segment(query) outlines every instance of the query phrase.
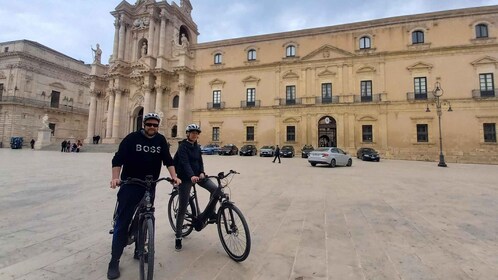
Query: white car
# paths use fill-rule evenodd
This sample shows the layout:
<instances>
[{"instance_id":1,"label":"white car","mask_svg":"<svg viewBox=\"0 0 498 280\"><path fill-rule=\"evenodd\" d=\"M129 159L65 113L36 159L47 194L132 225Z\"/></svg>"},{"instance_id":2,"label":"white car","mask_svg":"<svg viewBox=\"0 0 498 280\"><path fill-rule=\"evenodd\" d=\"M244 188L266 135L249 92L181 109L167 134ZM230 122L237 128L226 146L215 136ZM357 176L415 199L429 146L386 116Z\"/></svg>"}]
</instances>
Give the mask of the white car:
<instances>
[{"instance_id":1,"label":"white car","mask_svg":"<svg viewBox=\"0 0 498 280\"><path fill-rule=\"evenodd\" d=\"M331 167L335 167L336 165L347 166L352 166L352 157L342 150L338 148L334 147L320 147L309 153L308 158L309 163L313 166L316 166L316 164L326 164Z\"/></svg>"}]
</instances>

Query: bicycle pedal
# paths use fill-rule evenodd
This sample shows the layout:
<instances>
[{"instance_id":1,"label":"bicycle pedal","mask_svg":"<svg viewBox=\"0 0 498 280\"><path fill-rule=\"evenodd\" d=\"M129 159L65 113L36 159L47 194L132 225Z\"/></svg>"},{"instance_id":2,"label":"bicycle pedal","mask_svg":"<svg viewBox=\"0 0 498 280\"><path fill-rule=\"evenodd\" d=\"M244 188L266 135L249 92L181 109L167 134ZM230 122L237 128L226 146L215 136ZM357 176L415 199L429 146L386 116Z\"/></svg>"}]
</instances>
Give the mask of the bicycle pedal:
<instances>
[{"instance_id":1,"label":"bicycle pedal","mask_svg":"<svg viewBox=\"0 0 498 280\"><path fill-rule=\"evenodd\" d=\"M113 234L114 233L114 229L110 229L112 230L109 230L109 234Z\"/></svg>"}]
</instances>

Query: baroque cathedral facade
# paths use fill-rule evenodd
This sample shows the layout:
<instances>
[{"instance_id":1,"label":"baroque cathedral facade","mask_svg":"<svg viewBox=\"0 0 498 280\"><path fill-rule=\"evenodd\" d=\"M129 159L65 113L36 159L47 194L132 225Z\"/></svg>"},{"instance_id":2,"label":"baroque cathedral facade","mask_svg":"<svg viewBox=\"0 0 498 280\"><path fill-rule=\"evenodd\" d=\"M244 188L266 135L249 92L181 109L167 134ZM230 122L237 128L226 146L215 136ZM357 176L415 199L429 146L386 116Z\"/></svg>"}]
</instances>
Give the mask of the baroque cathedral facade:
<instances>
[{"instance_id":1,"label":"baroque cathedral facade","mask_svg":"<svg viewBox=\"0 0 498 280\"><path fill-rule=\"evenodd\" d=\"M87 142L94 135L101 135L104 143L117 143L130 132L140 129L144 112L158 112L162 117L160 131L170 139L184 137L184 127L191 122L202 126L201 144L210 143L244 145L292 145L298 151L304 145L340 147L353 155L359 147L373 147L386 158L436 161L440 151L440 138L443 142L444 153L448 162L498 163L496 125L498 121L498 103L494 82L498 61L498 6L479 7L389 18L348 24L202 43L197 43L198 29L191 16L192 6L189 0L169 4L165 1L140 0L133 4L122 1L111 14L115 17L114 47L109 65L93 64L90 76L90 104L88 120Z\"/></svg>"}]
</instances>

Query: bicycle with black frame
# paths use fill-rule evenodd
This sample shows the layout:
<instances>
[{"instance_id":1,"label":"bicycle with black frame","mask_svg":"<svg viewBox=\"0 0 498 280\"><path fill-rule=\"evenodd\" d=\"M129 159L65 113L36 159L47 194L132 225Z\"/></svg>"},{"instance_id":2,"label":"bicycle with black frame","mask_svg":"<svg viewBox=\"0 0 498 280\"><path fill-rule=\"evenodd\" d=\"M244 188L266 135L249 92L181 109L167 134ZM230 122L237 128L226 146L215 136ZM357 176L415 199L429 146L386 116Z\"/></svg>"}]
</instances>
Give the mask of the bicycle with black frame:
<instances>
[{"instance_id":1,"label":"bicycle with black frame","mask_svg":"<svg viewBox=\"0 0 498 280\"><path fill-rule=\"evenodd\" d=\"M251 245L251 239L248 225L242 213L234 204L230 199L230 195L224 191L232 181L227 179L230 175L241 174L231 169L226 175L222 171L216 176L206 176L204 180L216 179L218 184L218 188L215 193L220 195L212 196L204 210L200 212L199 204L195 184L192 188L182 229L182 237L188 236L193 230L200 231L209 224L217 223L218 234L223 247L227 253L234 261L239 262L243 261L249 256ZM176 220L179 204L179 199L178 186L174 186L173 190L170 194L170 198L168 204L168 216L171 227L176 233ZM213 213L219 201L219 206L216 212L216 218L209 217L208 213Z\"/></svg>"},{"instance_id":2,"label":"bicycle with black frame","mask_svg":"<svg viewBox=\"0 0 498 280\"><path fill-rule=\"evenodd\" d=\"M136 248L139 261L139 271L141 280L152 280L154 271L154 231L155 219L154 215L155 209L153 205L152 188L158 182L165 180L173 184L174 180L168 177L164 177L153 181L152 175L147 175L144 180L136 178L130 178L121 181L120 185L131 184L141 186L145 188L145 192L143 197L137 206L131 222L128 228L128 246L136 242ZM112 229L108 232L112 235L114 227L117 214L118 203L117 201L113 217Z\"/></svg>"}]
</instances>

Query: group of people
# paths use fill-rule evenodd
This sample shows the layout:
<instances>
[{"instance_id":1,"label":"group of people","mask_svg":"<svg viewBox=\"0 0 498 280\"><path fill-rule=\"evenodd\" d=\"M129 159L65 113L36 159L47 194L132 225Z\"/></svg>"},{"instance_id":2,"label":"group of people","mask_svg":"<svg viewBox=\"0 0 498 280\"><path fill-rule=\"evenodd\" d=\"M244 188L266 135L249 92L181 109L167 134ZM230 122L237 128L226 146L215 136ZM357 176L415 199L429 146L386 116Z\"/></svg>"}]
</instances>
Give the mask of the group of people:
<instances>
[{"instance_id":1,"label":"group of people","mask_svg":"<svg viewBox=\"0 0 498 280\"><path fill-rule=\"evenodd\" d=\"M72 142L69 140L63 140L61 144L61 152L80 152L81 149L83 145L81 141L82 140L77 140L77 142L70 143Z\"/></svg>"},{"instance_id":2,"label":"group of people","mask_svg":"<svg viewBox=\"0 0 498 280\"><path fill-rule=\"evenodd\" d=\"M124 249L127 244L128 234L128 227L135 211L145 192L143 187L131 184L121 185L121 181L131 177L145 180L146 175L152 175L154 180L158 179L161 171L161 165L165 165L171 177L179 188L179 208L176 222L175 249L179 252L182 248L182 227L187 207L191 187L196 183L210 192L212 197L217 195L217 185L210 180L205 180L206 176L200 146L197 141L202 129L196 124L191 124L186 127L186 139L180 142L174 158L170 154L169 145L163 135L157 131L161 120L159 115L155 113L149 113L143 116L143 129L129 134L122 141L112 160L112 177L110 183L110 188L114 189L119 186L120 188L117 194L117 204L111 251L111 259L109 263L107 274L108 279L115 279L120 277L119 262ZM134 258L139 259L136 245ZM152 204L154 200L155 186L152 191Z\"/></svg>"},{"instance_id":3,"label":"group of people","mask_svg":"<svg viewBox=\"0 0 498 280\"><path fill-rule=\"evenodd\" d=\"M101 138L100 135L94 135L92 139L93 142L91 143L95 144L99 144Z\"/></svg>"}]
</instances>

